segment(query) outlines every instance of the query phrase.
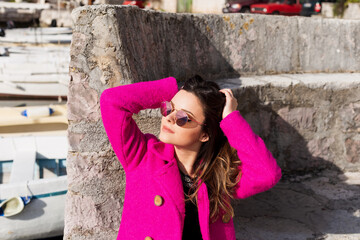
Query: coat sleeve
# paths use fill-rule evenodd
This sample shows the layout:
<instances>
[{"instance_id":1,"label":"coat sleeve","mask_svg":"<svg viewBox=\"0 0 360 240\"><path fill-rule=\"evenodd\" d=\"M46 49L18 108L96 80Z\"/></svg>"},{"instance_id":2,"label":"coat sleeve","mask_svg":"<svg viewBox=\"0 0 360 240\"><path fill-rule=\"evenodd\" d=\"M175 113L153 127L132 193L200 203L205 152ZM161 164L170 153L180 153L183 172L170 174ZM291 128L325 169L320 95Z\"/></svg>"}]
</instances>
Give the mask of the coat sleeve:
<instances>
[{"instance_id":1,"label":"coat sleeve","mask_svg":"<svg viewBox=\"0 0 360 240\"><path fill-rule=\"evenodd\" d=\"M163 79L145 82L141 82L109 88L103 91L100 97L100 107L103 124L107 135L113 149L125 171L130 171L137 167L147 151L147 139L146 135L142 133L133 119L132 115L144 109L153 108L151 109L159 108L162 101L169 101L178 91L178 86L175 78L169 77Z\"/></svg>"},{"instance_id":2,"label":"coat sleeve","mask_svg":"<svg viewBox=\"0 0 360 240\"><path fill-rule=\"evenodd\" d=\"M241 176L240 181L235 188L234 197L237 198L246 198L269 189L276 185L282 176L280 168L261 138L256 135L252 130L250 126L242 116L239 111L234 111L228 115L220 122L220 126L228 140L230 145L237 150L238 156L241 162L240 168Z\"/></svg>"}]
</instances>

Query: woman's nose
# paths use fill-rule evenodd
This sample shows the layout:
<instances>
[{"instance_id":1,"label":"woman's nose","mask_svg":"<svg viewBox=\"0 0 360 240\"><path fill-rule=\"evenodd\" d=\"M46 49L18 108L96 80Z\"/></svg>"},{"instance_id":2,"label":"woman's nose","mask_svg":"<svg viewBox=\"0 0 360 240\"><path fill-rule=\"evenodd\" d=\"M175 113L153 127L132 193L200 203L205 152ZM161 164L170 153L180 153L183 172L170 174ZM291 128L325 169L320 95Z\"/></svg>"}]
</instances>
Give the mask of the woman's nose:
<instances>
[{"instance_id":1,"label":"woman's nose","mask_svg":"<svg viewBox=\"0 0 360 240\"><path fill-rule=\"evenodd\" d=\"M170 122L175 123L176 121L176 111L171 112L169 115L166 116L168 122Z\"/></svg>"}]
</instances>

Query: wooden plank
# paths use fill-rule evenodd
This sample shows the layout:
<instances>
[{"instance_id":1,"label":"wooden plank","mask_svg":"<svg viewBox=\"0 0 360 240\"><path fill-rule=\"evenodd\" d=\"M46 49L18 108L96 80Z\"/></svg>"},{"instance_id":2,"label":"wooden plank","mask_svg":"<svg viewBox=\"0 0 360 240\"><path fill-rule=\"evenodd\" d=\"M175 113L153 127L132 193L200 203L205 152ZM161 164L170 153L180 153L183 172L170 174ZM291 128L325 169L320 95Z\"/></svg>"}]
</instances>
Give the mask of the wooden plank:
<instances>
[{"instance_id":1,"label":"wooden plank","mask_svg":"<svg viewBox=\"0 0 360 240\"><path fill-rule=\"evenodd\" d=\"M68 140L67 136L36 136L35 139L36 142L38 159L66 159L68 151Z\"/></svg>"},{"instance_id":2,"label":"wooden plank","mask_svg":"<svg viewBox=\"0 0 360 240\"><path fill-rule=\"evenodd\" d=\"M12 138L16 149L10 177L10 183L24 182L25 181L34 179L34 172L36 157L36 152L35 137L23 137L19 138Z\"/></svg>"},{"instance_id":3,"label":"wooden plank","mask_svg":"<svg viewBox=\"0 0 360 240\"><path fill-rule=\"evenodd\" d=\"M0 82L0 89L1 89L0 93L3 94L13 94L28 95L49 96L67 96L68 92L68 87L66 82L64 80L64 84L60 83L45 83L41 84L33 83L26 83ZM58 80L61 81L61 79Z\"/></svg>"},{"instance_id":4,"label":"wooden plank","mask_svg":"<svg viewBox=\"0 0 360 240\"><path fill-rule=\"evenodd\" d=\"M13 138L4 138L0 137L0 161L8 161L13 160L15 156L15 152L14 145L12 139Z\"/></svg>"},{"instance_id":5,"label":"wooden plank","mask_svg":"<svg viewBox=\"0 0 360 240\"><path fill-rule=\"evenodd\" d=\"M0 74L0 82L25 83L42 83L40 84L49 83L53 83L66 82L70 82L70 77L68 73L64 74L49 74L29 75L9 74Z\"/></svg>"}]
</instances>

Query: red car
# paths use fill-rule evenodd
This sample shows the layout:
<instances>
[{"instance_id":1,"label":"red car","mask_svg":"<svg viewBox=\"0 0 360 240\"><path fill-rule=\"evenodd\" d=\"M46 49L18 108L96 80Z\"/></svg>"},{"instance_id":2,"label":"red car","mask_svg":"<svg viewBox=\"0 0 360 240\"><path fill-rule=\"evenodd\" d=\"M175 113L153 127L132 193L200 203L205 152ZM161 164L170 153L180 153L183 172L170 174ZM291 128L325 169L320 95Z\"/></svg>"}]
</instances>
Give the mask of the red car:
<instances>
[{"instance_id":1,"label":"red car","mask_svg":"<svg viewBox=\"0 0 360 240\"><path fill-rule=\"evenodd\" d=\"M146 3L145 2L144 0L142 1L125 1L124 0L123 5L131 5L138 6L140 8L145 8Z\"/></svg>"},{"instance_id":2,"label":"red car","mask_svg":"<svg viewBox=\"0 0 360 240\"><path fill-rule=\"evenodd\" d=\"M269 3L265 4L255 4L251 5L251 13L269 14L273 14L288 15L288 16L295 15L300 15L300 13L302 8L302 4L300 4L300 0L270 0Z\"/></svg>"}]
</instances>

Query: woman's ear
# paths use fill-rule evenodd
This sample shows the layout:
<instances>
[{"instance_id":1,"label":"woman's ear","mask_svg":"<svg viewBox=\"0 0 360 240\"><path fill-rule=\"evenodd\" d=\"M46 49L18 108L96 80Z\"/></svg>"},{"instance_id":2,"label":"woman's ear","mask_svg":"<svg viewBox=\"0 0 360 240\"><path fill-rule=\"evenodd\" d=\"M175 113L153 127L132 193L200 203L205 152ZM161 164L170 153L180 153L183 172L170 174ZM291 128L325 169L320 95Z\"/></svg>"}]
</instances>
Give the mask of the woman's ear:
<instances>
[{"instance_id":1,"label":"woman's ear","mask_svg":"<svg viewBox=\"0 0 360 240\"><path fill-rule=\"evenodd\" d=\"M209 139L209 135L206 133L202 133L201 138L200 136L200 141L203 142L207 142Z\"/></svg>"}]
</instances>

